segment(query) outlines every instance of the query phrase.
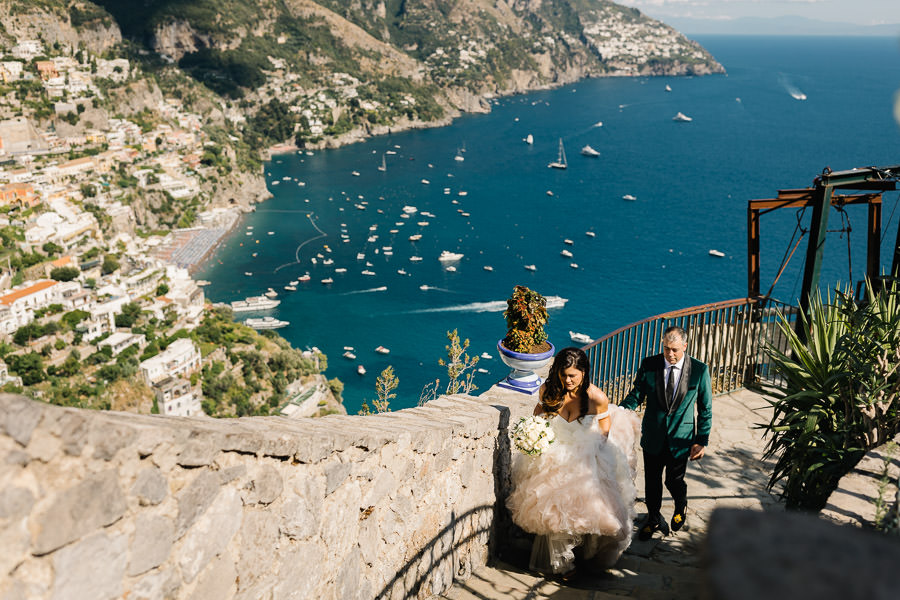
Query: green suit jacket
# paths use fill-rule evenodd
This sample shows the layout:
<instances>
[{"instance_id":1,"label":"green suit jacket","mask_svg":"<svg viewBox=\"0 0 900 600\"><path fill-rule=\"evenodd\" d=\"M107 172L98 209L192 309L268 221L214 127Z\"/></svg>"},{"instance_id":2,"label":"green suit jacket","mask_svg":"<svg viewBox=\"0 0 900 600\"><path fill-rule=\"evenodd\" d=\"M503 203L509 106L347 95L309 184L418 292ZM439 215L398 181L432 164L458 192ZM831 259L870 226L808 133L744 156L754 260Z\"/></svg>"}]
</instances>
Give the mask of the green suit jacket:
<instances>
[{"instance_id":1,"label":"green suit jacket","mask_svg":"<svg viewBox=\"0 0 900 600\"><path fill-rule=\"evenodd\" d=\"M665 364L663 355L659 354L643 359L631 390L621 404L623 408L634 410L642 403L646 403L642 426L641 445L645 452L652 454L660 454L667 444L674 458L679 458L688 453L693 444L708 445L712 416L712 396L708 366L698 360L685 355L682 373L674 400L667 404L664 392L665 386L663 378Z\"/></svg>"}]
</instances>

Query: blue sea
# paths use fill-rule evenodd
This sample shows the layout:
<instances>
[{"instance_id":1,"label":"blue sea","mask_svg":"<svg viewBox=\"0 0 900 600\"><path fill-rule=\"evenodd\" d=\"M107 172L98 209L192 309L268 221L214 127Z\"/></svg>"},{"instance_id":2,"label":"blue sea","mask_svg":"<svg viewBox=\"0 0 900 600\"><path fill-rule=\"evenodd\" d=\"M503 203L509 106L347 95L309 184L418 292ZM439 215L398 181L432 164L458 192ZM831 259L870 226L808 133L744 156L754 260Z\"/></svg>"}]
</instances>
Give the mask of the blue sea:
<instances>
[{"instance_id":1,"label":"blue sea","mask_svg":"<svg viewBox=\"0 0 900 600\"><path fill-rule=\"evenodd\" d=\"M474 382L483 391L507 374L495 346L505 334L504 302L517 283L568 301L551 311L547 331L557 348L571 345L569 330L598 337L621 326L662 312L746 295L746 201L774 197L779 189L807 187L822 170L900 164L900 138L892 107L900 82L900 47L894 38L742 37L703 36L696 38L726 67L728 74L703 77L612 78L587 80L566 87L495 100L490 114L463 116L447 127L398 133L333 150L278 155L264 167L274 198L257 207L197 275L213 282L205 291L212 301L229 301L275 289L282 302L272 315L292 323L279 332L297 348L318 347L328 355L327 377L343 380L345 405L351 414L375 397L375 378L390 364L400 380L391 408L415 406L425 385L437 379L446 387L447 375L437 360L445 355L449 329L470 341L469 355L489 354ZM865 261L866 208L848 207L852 251L848 256L846 232L829 232L822 281L824 287L862 278ZM778 210L762 217L762 289L769 289L798 221L795 210ZM791 302L799 292L805 240L773 290L773 297ZM898 220L896 191L884 195L882 266L889 268ZM569 164L565 171L546 167L557 158L561 138ZM293 293L282 288L306 272L312 278ZM456 263L442 263L437 259L443 250L464 254ZM595 159L579 154L585 144L601 152ZM833 211L828 229L841 229L841 217ZM357 360L343 359L344 346L353 347ZM693 119L689 122L672 121L678 111Z\"/></svg>"}]
</instances>

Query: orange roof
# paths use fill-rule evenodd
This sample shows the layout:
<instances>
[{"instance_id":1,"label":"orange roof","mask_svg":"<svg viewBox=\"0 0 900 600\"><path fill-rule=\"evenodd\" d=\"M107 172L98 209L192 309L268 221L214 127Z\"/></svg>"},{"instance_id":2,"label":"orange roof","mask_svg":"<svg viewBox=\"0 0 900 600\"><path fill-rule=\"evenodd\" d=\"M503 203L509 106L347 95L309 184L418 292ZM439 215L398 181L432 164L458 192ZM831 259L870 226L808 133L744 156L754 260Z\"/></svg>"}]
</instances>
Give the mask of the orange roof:
<instances>
[{"instance_id":1,"label":"orange roof","mask_svg":"<svg viewBox=\"0 0 900 600\"><path fill-rule=\"evenodd\" d=\"M57 284L58 282L51 280L44 280L26 288L12 292L1 297L0 298L0 304L9 306L19 299L46 289Z\"/></svg>"},{"instance_id":2,"label":"orange roof","mask_svg":"<svg viewBox=\"0 0 900 600\"><path fill-rule=\"evenodd\" d=\"M52 267L61 267L72 264L72 256L63 256L51 262Z\"/></svg>"}]
</instances>

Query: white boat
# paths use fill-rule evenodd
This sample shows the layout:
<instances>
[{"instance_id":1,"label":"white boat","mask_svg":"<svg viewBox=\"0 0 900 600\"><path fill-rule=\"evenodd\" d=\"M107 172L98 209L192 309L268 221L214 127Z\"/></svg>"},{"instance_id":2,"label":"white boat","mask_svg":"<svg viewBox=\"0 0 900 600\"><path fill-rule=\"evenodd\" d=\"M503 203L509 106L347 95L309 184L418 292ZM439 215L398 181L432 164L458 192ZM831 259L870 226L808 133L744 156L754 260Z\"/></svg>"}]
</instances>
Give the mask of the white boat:
<instances>
[{"instance_id":1,"label":"white boat","mask_svg":"<svg viewBox=\"0 0 900 600\"><path fill-rule=\"evenodd\" d=\"M363 365L358 365L357 369L357 373L360 375L365 375L366 371Z\"/></svg>"},{"instance_id":2,"label":"white boat","mask_svg":"<svg viewBox=\"0 0 900 600\"><path fill-rule=\"evenodd\" d=\"M321 280L321 283L326 285L331 284L333 283L333 279L329 277L330 278L325 278Z\"/></svg>"},{"instance_id":3,"label":"white boat","mask_svg":"<svg viewBox=\"0 0 900 600\"><path fill-rule=\"evenodd\" d=\"M244 275L249 277L253 275L253 273L251 272L245 272Z\"/></svg>"},{"instance_id":4,"label":"white boat","mask_svg":"<svg viewBox=\"0 0 900 600\"><path fill-rule=\"evenodd\" d=\"M414 214L419 211L416 207L407 205L403 207L402 208L402 212L408 215L409 214Z\"/></svg>"},{"instance_id":5,"label":"white boat","mask_svg":"<svg viewBox=\"0 0 900 600\"><path fill-rule=\"evenodd\" d=\"M585 334L576 332L570 330L569 334L572 341L583 344L589 344L594 341L591 337Z\"/></svg>"},{"instance_id":6,"label":"white boat","mask_svg":"<svg viewBox=\"0 0 900 600\"><path fill-rule=\"evenodd\" d=\"M271 299L264 296L252 296L242 300L237 300L230 303L233 312L244 312L268 310L275 308L280 304L280 300Z\"/></svg>"},{"instance_id":7,"label":"white boat","mask_svg":"<svg viewBox=\"0 0 900 600\"><path fill-rule=\"evenodd\" d=\"M458 193L458 196L461 197L465 197L468 195L468 191L462 190L461 189Z\"/></svg>"},{"instance_id":8,"label":"white boat","mask_svg":"<svg viewBox=\"0 0 900 600\"><path fill-rule=\"evenodd\" d=\"M531 271L536 271L536 266L532 264L531 264L523 266L525 269Z\"/></svg>"},{"instance_id":9,"label":"white boat","mask_svg":"<svg viewBox=\"0 0 900 600\"><path fill-rule=\"evenodd\" d=\"M430 184L430 181L427 179L423 179L422 178L421 183L426 185Z\"/></svg>"},{"instance_id":10,"label":"white boat","mask_svg":"<svg viewBox=\"0 0 900 600\"><path fill-rule=\"evenodd\" d=\"M363 275L368 276L375 276L375 272L368 270L364 270L360 273Z\"/></svg>"},{"instance_id":11,"label":"white boat","mask_svg":"<svg viewBox=\"0 0 900 600\"><path fill-rule=\"evenodd\" d=\"M358 253L356 257L357 260L364 260L365 258L365 254L363 253Z\"/></svg>"},{"instance_id":12,"label":"white boat","mask_svg":"<svg viewBox=\"0 0 900 600\"><path fill-rule=\"evenodd\" d=\"M589 237L595 237L596 235L596 233L592 231L587 231L586 234Z\"/></svg>"},{"instance_id":13,"label":"white boat","mask_svg":"<svg viewBox=\"0 0 900 600\"><path fill-rule=\"evenodd\" d=\"M568 245L572 245L574 244L573 240L569 239L563 239L564 243Z\"/></svg>"},{"instance_id":14,"label":"white boat","mask_svg":"<svg viewBox=\"0 0 900 600\"><path fill-rule=\"evenodd\" d=\"M670 85L666 84L665 86L665 90L666 92L670 92L672 91L672 87L671 89Z\"/></svg>"},{"instance_id":15,"label":"white boat","mask_svg":"<svg viewBox=\"0 0 900 600\"><path fill-rule=\"evenodd\" d=\"M465 158L459 154L457 154L454 158L455 161L461 162L465 160Z\"/></svg>"},{"instance_id":16,"label":"white boat","mask_svg":"<svg viewBox=\"0 0 900 600\"><path fill-rule=\"evenodd\" d=\"M292 280L294 281L290 281L289 284L290 286L294 286L298 285L299 281L300 280Z\"/></svg>"},{"instance_id":17,"label":"white boat","mask_svg":"<svg viewBox=\"0 0 900 600\"><path fill-rule=\"evenodd\" d=\"M386 354L385 355L390 353L389 349L383 346L380 345L375 348L375 352L382 354Z\"/></svg>"},{"instance_id":18,"label":"white boat","mask_svg":"<svg viewBox=\"0 0 900 600\"><path fill-rule=\"evenodd\" d=\"M493 357L488 352L484 352L479 356L483 359L487 360L491 360Z\"/></svg>"},{"instance_id":19,"label":"white boat","mask_svg":"<svg viewBox=\"0 0 900 600\"><path fill-rule=\"evenodd\" d=\"M464 255L461 253L456 253L444 250L438 258L439 261L444 262L451 262L460 260Z\"/></svg>"},{"instance_id":20,"label":"white boat","mask_svg":"<svg viewBox=\"0 0 900 600\"><path fill-rule=\"evenodd\" d=\"M692 121L692 118L688 116L681 112L679 112L673 117L673 121L682 122L688 122Z\"/></svg>"},{"instance_id":21,"label":"white boat","mask_svg":"<svg viewBox=\"0 0 900 600\"><path fill-rule=\"evenodd\" d=\"M311 277L308 272L298 278L298 282L303 282L310 281Z\"/></svg>"},{"instance_id":22,"label":"white boat","mask_svg":"<svg viewBox=\"0 0 900 600\"><path fill-rule=\"evenodd\" d=\"M490 265L485 265L483 268L483 270L488 271L493 271L493 267Z\"/></svg>"},{"instance_id":23,"label":"white boat","mask_svg":"<svg viewBox=\"0 0 900 600\"><path fill-rule=\"evenodd\" d=\"M709 250L709 255L719 257L723 257L726 255L722 252L714 249L710 249L712 250Z\"/></svg>"},{"instance_id":24,"label":"white boat","mask_svg":"<svg viewBox=\"0 0 900 600\"><path fill-rule=\"evenodd\" d=\"M408 274L403 268L397 270L397 273L404 276Z\"/></svg>"},{"instance_id":25,"label":"white boat","mask_svg":"<svg viewBox=\"0 0 900 600\"><path fill-rule=\"evenodd\" d=\"M357 177L361 175L360 174L358 171L352 171L351 174L352 175Z\"/></svg>"},{"instance_id":26,"label":"white boat","mask_svg":"<svg viewBox=\"0 0 900 600\"><path fill-rule=\"evenodd\" d=\"M479 367L478 369L477 367L477 372L480 373L485 374L490 372L487 369Z\"/></svg>"},{"instance_id":27,"label":"white boat","mask_svg":"<svg viewBox=\"0 0 900 600\"><path fill-rule=\"evenodd\" d=\"M340 268L335 268L335 273L343 273L347 272L347 269L342 267L338 267Z\"/></svg>"},{"instance_id":28,"label":"white boat","mask_svg":"<svg viewBox=\"0 0 900 600\"><path fill-rule=\"evenodd\" d=\"M430 222L426 221L421 221L417 222L418 227L419 226L425 227L430 225Z\"/></svg>"},{"instance_id":29,"label":"white boat","mask_svg":"<svg viewBox=\"0 0 900 600\"><path fill-rule=\"evenodd\" d=\"M288 285L284 286L284 289L288 291L296 291L297 289L297 287L293 285Z\"/></svg>"},{"instance_id":30,"label":"white boat","mask_svg":"<svg viewBox=\"0 0 900 600\"><path fill-rule=\"evenodd\" d=\"M423 260L423 258L419 256L411 256L409 260L412 262L418 262Z\"/></svg>"},{"instance_id":31,"label":"white boat","mask_svg":"<svg viewBox=\"0 0 900 600\"><path fill-rule=\"evenodd\" d=\"M446 267L445 270L449 272L454 272L456 271L456 267L451 265Z\"/></svg>"},{"instance_id":32,"label":"white boat","mask_svg":"<svg viewBox=\"0 0 900 600\"><path fill-rule=\"evenodd\" d=\"M276 329L284 327L290 324L288 321L276 319L270 316L266 316L261 318L249 318L244 321L244 324L254 329Z\"/></svg>"},{"instance_id":33,"label":"white boat","mask_svg":"<svg viewBox=\"0 0 900 600\"><path fill-rule=\"evenodd\" d=\"M356 356L352 351L348 350L342 354L343 357L348 359L351 360L355 360Z\"/></svg>"},{"instance_id":34,"label":"white boat","mask_svg":"<svg viewBox=\"0 0 900 600\"><path fill-rule=\"evenodd\" d=\"M526 144L531 145L534 143L534 139L532 134L528 134L523 140Z\"/></svg>"},{"instance_id":35,"label":"white boat","mask_svg":"<svg viewBox=\"0 0 900 600\"><path fill-rule=\"evenodd\" d=\"M635 201L637 198L634 196L630 194L623 195L623 200L630 201Z\"/></svg>"},{"instance_id":36,"label":"white boat","mask_svg":"<svg viewBox=\"0 0 900 600\"><path fill-rule=\"evenodd\" d=\"M581 150L581 154L585 156L592 157L599 157L600 153L594 149L589 145L585 145Z\"/></svg>"},{"instance_id":37,"label":"white boat","mask_svg":"<svg viewBox=\"0 0 900 600\"><path fill-rule=\"evenodd\" d=\"M422 234L416 234L409 236L409 241L417 241L422 239Z\"/></svg>"},{"instance_id":38,"label":"white boat","mask_svg":"<svg viewBox=\"0 0 900 600\"><path fill-rule=\"evenodd\" d=\"M379 171L385 172L386 170L386 165L385 156L383 153L382 158L382 162L380 166L378 168Z\"/></svg>"},{"instance_id":39,"label":"white boat","mask_svg":"<svg viewBox=\"0 0 900 600\"><path fill-rule=\"evenodd\" d=\"M549 309L562 308L567 303L568 299L557 296L545 296L546 304L546 308Z\"/></svg>"},{"instance_id":40,"label":"white boat","mask_svg":"<svg viewBox=\"0 0 900 600\"><path fill-rule=\"evenodd\" d=\"M563 249L560 254L564 257L570 258L574 255L569 250Z\"/></svg>"},{"instance_id":41,"label":"white boat","mask_svg":"<svg viewBox=\"0 0 900 600\"><path fill-rule=\"evenodd\" d=\"M334 263L333 259L329 258L324 260L323 261L323 265L330 265Z\"/></svg>"},{"instance_id":42,"label":"white boat","mask_svg":"<svg viewBox=\"0 0 900 600\"><path fill-rule=\"evenodd\" d=\"M567 169L567 163L563 143L561 137L559 140L559 146L558 157L556 161L548 164L548 168L563 169Z\"/></svg>"},{"instance_id":43,"label":"white boat","mask_svg":"<svg viewBox=\"0 0 900 600\"><path fill-rule=\"evenodd\" d=\"M572 262L569 266L574 269L578 269L579 268L577 263Z\"/></svg>"}]
</instances>

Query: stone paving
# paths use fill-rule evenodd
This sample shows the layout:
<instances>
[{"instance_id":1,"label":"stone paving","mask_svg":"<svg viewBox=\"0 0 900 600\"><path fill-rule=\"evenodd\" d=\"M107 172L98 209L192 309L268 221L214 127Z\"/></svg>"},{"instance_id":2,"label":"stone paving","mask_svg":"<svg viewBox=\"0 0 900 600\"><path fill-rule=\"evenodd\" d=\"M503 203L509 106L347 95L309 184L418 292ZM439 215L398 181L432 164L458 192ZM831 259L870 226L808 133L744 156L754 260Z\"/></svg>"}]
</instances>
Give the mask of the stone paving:
<instances>
[{"instance_id":1,"label":"stone paving","mask_svg":"<svg viewBox=\"0 0 900 600\"><path fill-rule=\"evenodd\" d=\"M642 542L635 537L630 547L613 568L586 572L583 568L573 580L565 583L555 582L527 571L527 555L514 563L496 562L475 572L466 582L457 583L449 592L439 597L449 600L539 599L548 598L555 600L638 598L643 600L672 599L685 600L703 597L703 544L710 515L717 507L746 508L780 512L784 506L765 487L772 469L772 461L763 461L762 456L766 441L757 425L768 422L771 410L764 396L749 390L741 390L716 397L713 406L713 425L706 456L698 463L690 463L687 474L689 511L685 528L664 538L657 532L650 541ZM643 482L642 465L639 459L637 479L638 507L638 524L647 516L643 502ZM670 519L674 506L664 490L663 516Z\"/></svg>"}]
</instances>

